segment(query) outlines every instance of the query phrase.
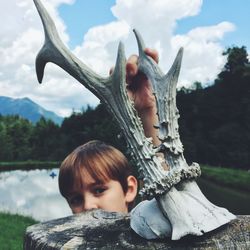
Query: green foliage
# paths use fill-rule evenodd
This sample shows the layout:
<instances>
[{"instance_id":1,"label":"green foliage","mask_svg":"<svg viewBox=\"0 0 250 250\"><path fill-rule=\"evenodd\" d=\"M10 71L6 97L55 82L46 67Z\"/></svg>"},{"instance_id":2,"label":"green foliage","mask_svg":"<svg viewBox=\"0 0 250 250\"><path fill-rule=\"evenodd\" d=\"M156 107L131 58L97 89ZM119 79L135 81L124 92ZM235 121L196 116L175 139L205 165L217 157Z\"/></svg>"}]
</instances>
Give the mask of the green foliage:
<instances>
[{"instance_id":1,"label":"green foliage","mask_svg":"<svg viewBox=\"0 0 250 250\"><path fill-rule=\"evenodd\" d=\"M224 67L224 69L220 75L221 76L223 76L223 73L226 72L230 73L232 75L236 74L240 74L244 72L245 70L245 66L249 63L248 60L248 55L245 47L244 46L240 48L238 47L228 48L223 54L227 56L227 62Z\"/></svg>"},{"instance_id":2,"label":"green foliage","mask_svg":"<svg viewBox=\"0 0 250 250\"><path fill-rule=\"evenodd\" d=\"M60 161L76 147L90 140L101 140L121 149L121 150L125 150L126 147L124 142L120 139L118 139L119 130L114 120L106 110L103 105L99 105L94 109L90 107L80 113L74 112L70 117L65 118L61 126L56 125L53 121L42 118L34 125L27 120L19 117L20 116L0 116L0 161L10 161L14 162L23 161L27 161L31 162L35 160L36 162L40 160L45 161Z\"/></svg>"},{"instance_id":3,"label":"green foliage","mask_svg":"<svg viewBox=\"0 0 250 250\"><path fill-rule=\"evenodd\" d=\"M22 160L28 158L31 152L30 149L30 141L33 128L31 122L18 116L0 116L0 159L10 160L17 159Z\"/></svg>"},{"instance_id":4,"label":"green foliage","mask_svg":"<svg viewBox=\"0 0 250 250\"><path fill-rule=\"evenodd\" d=\"M62 124L61 128L61 132L64 137L65 148L67 152L71 152L74 148L90 140L101 140L123 150L125 149L125 143L121 139L117 139L120 132L118 127L115 121L107 111L103 105L99 105L94 109L88 106L87 109L82 111L82 113L73 113L70 117L65 119Z\"/></svg>"},{"instance_id":5,"label":"green foliage","mask_svg":"<svg viewBox=\"0 0 250 250\"><path fill-rule=\"evenodd\" d=\"M13 215L0 212L0 249L9 250L18 250L23 249L23 239L25 232L26 228L31 225L36 223L38 222L33 219L28 217L24 217L19 215Z\"/></svg>"},{"instance_id":6,"label":"green foliage","mask_svg":"<svg viewBox=\"0 0 250 250\"><path fill-rule=\"evenodd\" d=\"M228 58L224 68L215 81L215 85L202 89L200 87L188 92L182 89L177 96L177 103L180 113L180 121L179 119L181 139L184 145L184 154L189 162L194 161L205 164L216 165L221 165L234 168L241 168L250 169L250 135L249 131L250 127L250 76L249 63L245 46L241 48L235 47L228 49L225 53Z\"/></svg>"},{"instance_id":7,"label":"green foliage","mask_svg":"<svg viewBox=\"0 0 250 250\"><path fill-rule=\"evenodd\" d=\"M57 168L60 166L60 162L58 161L44 161L30 160L26 160L28 161L24 161L6 162L0 162L0 171L17 170L23 170L40 169L48 169Z\"/></svg>"},{"instance_id":8,"label":"green foliage","mask_svg":"<svg viewBox=\"0 0 250 250\"><path fill-rule=\"evenodd\" d=\"M204 178L220 184L220 185L227 186L234 189L239 190L250 191L250 184L249 186L250 180L250 172L244 170L232 169L225 168L221 167L214 167L203 165L205 166L201 166L202 173L202 177Z\"/></svg>"},{"instance_id":9,"label":"green foliage","mask_svg":"<svg viewBox=\"0 0 250 250\"><path fill-rule=\"evenodd\" d=\"M60 127L50 120L46 120L46 119L42 117L36 124L34 128L34 132L31 139L32 151L32 159L47 160L57 160L58 158L58 149L60 138Z\"/></svg>"}]
</instances>

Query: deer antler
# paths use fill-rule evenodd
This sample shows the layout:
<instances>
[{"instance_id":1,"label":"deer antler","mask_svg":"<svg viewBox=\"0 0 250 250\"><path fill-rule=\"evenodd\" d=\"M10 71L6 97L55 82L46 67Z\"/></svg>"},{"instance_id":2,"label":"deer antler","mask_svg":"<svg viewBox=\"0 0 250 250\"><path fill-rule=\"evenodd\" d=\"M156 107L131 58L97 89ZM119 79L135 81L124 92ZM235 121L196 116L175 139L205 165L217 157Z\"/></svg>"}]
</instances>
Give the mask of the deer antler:
<instances>
[{"instance_id":1,"label":"deer antler","mask_svg":"<svg viewBox=\"0 0 250 250\"><path fill-rule=\"evenodd\" d=\"M36 67L38 82L42 81L45 66L47 62L53 62L65 70L93 93L105 104L117 121L128 143L132 157L137 164L140 173L143 177L144 187L140 192L147 196L156 198L135 208L131 216L131 227L139 234L147 238L156 238L172 234L172 239L178 239L187 234L193 234L200 235L230 221L234 216L224 209L219 208L210 203L203 195L193 179L200 175L199 165L195 163L188 167L183 154L183 150L178 131L178 119L179 115L176 105L176 86L181 64L183 49L179 51L171 69L165 76L156 63L144 53L144 44L138 32L135 31L139 49L139 70L145 73L151 82L156 99L159 119L159 138L162 143L158 148L154 148L151 138L145 137L141 121L126 92L126 83L125 68L126 62L122 43L119 44L117 59L114 71L110 77L105 78L98 75L81 62L66 48L60 39L53 21L39 0L33 0L43 22L45 37L45 42L36 59ZM170 167L169 171L164 170L157 152L163 152L167 163ZM152 219L158 220L156 224Z\"/></svg>"},{"instance_id":2,"label":"deer antler","mask_svg":"<svg viewBox=\"0 0 250 250\"><path fill-rule=\"evenodd\" d=\"M171 187L179 182L183 179L194 178L200 176L200 169L198 164L194 163L190 166L188 166L183 155L183 149L178 130L178 123L179 113L176 104L176 87L180 70L183 52L183 48L180 49L172 66L167 74L163 74L158 65L149 57L144 53L145 46L140 34L135 30L134 30L137 40L139 51L139 59L138 64L139 70L146 74L151 83L156 100L159 122L158 129L159 127L159 132L158 136L161 142L162 142L160 146L157 150L164 153L165 160L170 168L169 175L171 176L175 176L173 184L169 185ZM141 191L147 192L146 190Z\"/></svg>"},{"instance_id":3,"label":"deer antler","mask_svg":"<svg viewBox=\"0 0 250 250\"><path fill-rule=\"evenodd\" d=\"M208 201L202 193L194 180L194 178L200 175L200 169L198 163L193 163L189 167L183 155L183 147L179 137L178 124L179 113L176 104L176 87L182 59L183 49L180 49L174 62L168 73L164 75L157 64L149 57L144 52L144 43L139 33L135 30L139 52L138 68L148 77L152 85L156 100L159 122L159 137L161 144L158 150L164 153L165 159L170 169L168 174L175 177L175 181L174 186L169 191L156 196L156 200L147 201L139 205L132 211L131 220L131 227L139 234L144 237L149 239L161 237L172 236L172 239L178 239L188 234L201 235L222 225L235 218L235 216L228 212L226 209L217 207Z\"/></svg>"},{"instance_id":4,"label":"deer antler","mask_svg":"<svg viewBox=\"0 0 250 250\"><path fill-rule=\"evenodd\" d=\"M43 23L45 34L45 42L36 59L36 69L39 83L42 81L45 66L47 62L52 62L62 68L76 79L83 85L99 98L101 102L105 104L117 121L124 134L130 148L131 155L139 168L139 172L143 174L144 188L141 192L150 197L159 194L164 193L181 180L185 175L191 178L199 176L199 171L187 171L182 166L182 171L172 168L169 172L163 169L160 158L155 153L162 149L155 149L150 138L145 138L143 127L135 109L126 92L126 83L125 68L126 60L124 54L123 43L119 44L118 54L114 72L110 77L104 78L98 75L90 69L71 53L65 46L60 39L53 21L39 0L34 1ZM180 65L182 52L179 52L175 63L180 69ZM176 74L171 76L177 80L179 69L172 72ZM153 63L155 69L159 69L151 58L145 57ZM140 35L135 31L137 37ZM169 76L163 76L164 79ZM181 145L180 139L178 142ZM174 151L174 144L172 148ZM178 175L176 171L180 172Z\"/></svg>"}]
</instances>

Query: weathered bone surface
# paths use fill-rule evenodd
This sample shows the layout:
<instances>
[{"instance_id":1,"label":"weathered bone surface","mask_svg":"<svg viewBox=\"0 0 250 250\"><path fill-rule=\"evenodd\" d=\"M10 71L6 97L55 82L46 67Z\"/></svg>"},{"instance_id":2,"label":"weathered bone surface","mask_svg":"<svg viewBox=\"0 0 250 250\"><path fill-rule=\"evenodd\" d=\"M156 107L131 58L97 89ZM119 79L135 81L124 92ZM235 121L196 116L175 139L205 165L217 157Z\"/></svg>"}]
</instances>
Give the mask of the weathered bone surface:
<instances>
[{"instance_id":1,"label":"weathered bone surface","mask_svg":"<svg viewBox=\"0 0 250 250\"><path fill-rule=\"evenodd\" d=\"M202 193L194 180L187 180L189 173L192 178L195 171L199 175L199 166L196 162L188 166L184 157L182 144L179 137L178 128L178 121L179 114L176 105L176 87L181 64L182 52L182 48L179 52L169 72L165 76L161 71L156 63L144 53L145 46L142 39L139 34L135 31L139 49L139 60L138 64L139 70L146 74L152 84L156 100L159 120L159 138L162 143L158 150L163 152L167 163L170 168L170 174L176 173L176 178L180 178L179 183L163 194L155 196L160 209L166 218L168 218L172 228L171 236L173 240L177 240L188 234L201 235L231 221L235 216L223 208L218 207L208 201ZM131 226L138 234L149 239L160 238L169 234L167 227L162 229L157 223L151 223L152 209L149 209L149 204L145 202L145 205L141 204L134 209L131 214ZM149 230L144 230L148 227L141 228L146 224L150 226L151 231L158 233L149 236ZM154 219L160 222L162 214L155 213ZM150 203L154 208L156 201ZM158 214L160 218L156 218ZM166 224L168 221L164 221Z\"/></svg>"},{"instance_id":2,"label":"weathered bone surface","mask_svg":"<svg viewBox=\"0 0 250 250\"><path fill-rule=\"evenodd\" d=\"M149 203L144 203L134 209L131 219L131 226L137 233L147 238L152 238L147 230L154 232L156 238L171 235L172 239L178 239L183 236L189 234L199 235L212 230L236 218L225 209L217 207L209 202L200 191L194 179L200 175L200 169L197 163L188 166L183 155L183 150L178 131L178 121L179 114L176 105L176 86L180 69L183 50L181 48L168 74L164 75L156 63L143 52L144 44L139 34L135 31L139 49L139 69L146 74L152 84L157 103L159 122L159 138L162 143L157 149L153 146L151 138L145 137L141 122L126 92L126 81L125 69L126 61L122 42L119 46L117 60L113 74L106 78L99 76L86 66L67 49L60 39L53 21L39 0L34 1L43 23L45 34L45 42L36 59L37 80L42 81L45 66L47 62L53 62L65 70L93 93L105 104L117 121L124 134L130 148L131 155L138 167L140 173L143 177L144 187L140 193L150 198L155 197L156 199ZM162 152L169 167L169 171L164 170L157 152ZM152 208L159 223L152 223L148 219L152 213ZM163 218L166 225L163 230L160 222ZM149 225L148 229L144 227L142 223Z\"/></svg>"}]
</instances>

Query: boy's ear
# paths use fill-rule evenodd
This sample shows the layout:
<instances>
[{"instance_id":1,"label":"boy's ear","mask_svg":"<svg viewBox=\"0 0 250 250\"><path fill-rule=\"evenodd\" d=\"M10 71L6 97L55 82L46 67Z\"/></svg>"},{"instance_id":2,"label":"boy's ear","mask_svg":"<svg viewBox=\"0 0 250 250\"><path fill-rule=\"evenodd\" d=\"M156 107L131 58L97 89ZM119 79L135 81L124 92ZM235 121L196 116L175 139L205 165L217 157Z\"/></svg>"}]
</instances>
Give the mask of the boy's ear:
<instances>
[{"instance_id":1,"label":"boy's ear","mask_svg":"<svg viewBox=\"0 0 250 250\"><path fill-rule=\"evenodd\" d=\"M131 175L127 177L128 189L125 195L126 202L129 203L133 202L137 194L137 190L138 186L137 179L133 176Z\"/></svg>"}]
</instances>

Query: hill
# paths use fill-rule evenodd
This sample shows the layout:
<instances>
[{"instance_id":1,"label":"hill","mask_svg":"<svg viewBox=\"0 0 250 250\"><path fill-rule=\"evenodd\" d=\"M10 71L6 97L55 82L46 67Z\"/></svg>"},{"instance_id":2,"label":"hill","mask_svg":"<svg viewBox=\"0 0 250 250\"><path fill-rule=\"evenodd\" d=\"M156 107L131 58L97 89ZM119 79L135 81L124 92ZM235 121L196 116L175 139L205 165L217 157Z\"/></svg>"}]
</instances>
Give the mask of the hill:
<instances>
[{"instance_id":1,"label":"hill","mask_svg":"<svg viewBox=\"0 0 250 250\"><path fill-rule=\"evenodd\" d=\"M57 124L61 124L63 120L63 118L57 115L53 112L49 111L45 109L28 98L12 98L4 96L0 96L0 114L3 115L18 115L22 117L27 119L33 123L35 123L40 120L41 117L43 117L51 120Z\"/></svg>"}]
</instances>

